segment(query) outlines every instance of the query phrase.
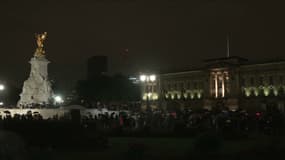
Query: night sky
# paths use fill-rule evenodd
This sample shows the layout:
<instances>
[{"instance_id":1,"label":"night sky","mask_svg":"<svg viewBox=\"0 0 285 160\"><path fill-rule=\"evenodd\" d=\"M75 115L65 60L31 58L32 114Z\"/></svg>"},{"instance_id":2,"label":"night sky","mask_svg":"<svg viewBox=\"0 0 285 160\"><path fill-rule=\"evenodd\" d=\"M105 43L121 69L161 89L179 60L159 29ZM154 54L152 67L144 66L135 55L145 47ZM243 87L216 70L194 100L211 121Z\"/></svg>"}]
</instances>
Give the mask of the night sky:
<instances>
[{"instance_id":1,"label":"night sky","mask_svg":"<svg viewBox=\"0 0 285 160\"><path fill-rule=\"evenodd\" d=\"M146 70L154 70L181 69L202 64L203 59L222 57L226 56L226 34L231 32L231 55L244 57L254 61L279 58L285 58L284 51L284 38L285 34L284 15L284 10L280 1L244 0L128 0L80 0L76 1L68 0L61 1L57 0L0 0L0 51L1 55L0 72L0 79L4 79L21 86L23 82L28 76L30 67L28 63L36 48L34 33L48 31L48 38L45 45L48 58L51 62L49 72L51 78L66 88L71 87L77 79L85 79L87 58L94 55L109 55L111 73L121 72L126 73L135 73Z\"/></svg>"}]
</instances>

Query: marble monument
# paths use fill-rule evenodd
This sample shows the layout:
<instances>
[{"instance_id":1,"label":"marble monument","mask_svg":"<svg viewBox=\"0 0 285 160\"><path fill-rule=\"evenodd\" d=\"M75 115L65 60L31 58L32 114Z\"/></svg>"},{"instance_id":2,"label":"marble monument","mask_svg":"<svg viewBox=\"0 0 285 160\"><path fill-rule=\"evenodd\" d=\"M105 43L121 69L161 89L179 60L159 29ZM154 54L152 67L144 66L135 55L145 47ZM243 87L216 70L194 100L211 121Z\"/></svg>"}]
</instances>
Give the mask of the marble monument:
<instances>
[{"instance_id":1,"label":"marble monument","mask_svg":"<svg viewBox=\"0 0 285 160\"><path fill-rule=\"evenodd\" d=\"M52 95L52 91L51 84L48 78L48 65L50 62L46 59L46 55L44 49L44 44L43 46L44 41L47 37L47 32L42 33L44 34L36 34L37 49L36 50L33 57L30 59L31 69L29 77L24 83L23 87L22 92L20 95L20 99L18 102L18 107L30 106L35 105L44 105L48 104L51 99Z\"/></svg>"}]
</instances>

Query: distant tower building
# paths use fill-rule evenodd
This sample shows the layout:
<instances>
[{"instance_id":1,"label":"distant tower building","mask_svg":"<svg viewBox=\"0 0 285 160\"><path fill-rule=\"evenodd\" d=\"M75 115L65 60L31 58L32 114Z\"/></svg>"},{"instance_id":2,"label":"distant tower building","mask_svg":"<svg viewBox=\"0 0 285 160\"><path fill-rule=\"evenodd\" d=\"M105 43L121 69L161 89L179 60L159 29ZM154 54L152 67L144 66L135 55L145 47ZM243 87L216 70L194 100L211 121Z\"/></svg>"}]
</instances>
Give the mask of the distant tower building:
<instances>
[{"instance_id":1,"label":"distant tower building","mask_svg":"<svg viewBox=\"0 0 285 160\"><path fill-rule=\"evenodd\" d=\"M87 78L90 79L94 78L94 77L103 75L107 73L108 69L108 57L106 56L93 56L88 59L87 70Z\"/></svg>"}]
</instances>

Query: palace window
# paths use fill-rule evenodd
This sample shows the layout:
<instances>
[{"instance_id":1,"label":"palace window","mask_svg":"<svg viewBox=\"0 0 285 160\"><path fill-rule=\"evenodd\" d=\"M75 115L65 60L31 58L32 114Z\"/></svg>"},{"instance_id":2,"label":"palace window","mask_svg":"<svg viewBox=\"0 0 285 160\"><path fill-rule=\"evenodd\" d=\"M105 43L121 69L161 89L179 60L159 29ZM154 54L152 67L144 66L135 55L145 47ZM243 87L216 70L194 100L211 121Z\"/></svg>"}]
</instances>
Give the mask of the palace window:
<instances>
[{"instance_id":1,"label":"palace window","mask_svg":"<svg viewBox=\"0 0 285 160\"><path fill-rule=\"evenodd\" d=\"M171 84L169 82L168 86L168 90L171 90Z\"/></svg>"},{"instance_id":2,"label":"palace window","mask_svg":"<svg viewBox=\"0 0 285 160\"><path fill-rule=\"evenodd\" d=\"M177 83L174 83L174 90L177 90Z\"/></svg>"},{"instance_id":3,"label":"palace window","mask_svg":"<svg viewBox=\"0 0 285 160\"><path fill-rule=\"evenodd\" d=\"M180 84L180 90L184 89L184 85L182 81Z\"/></svg>"},{"instance_id":4,"label":"palace window","mask_svg":"<svg viewBox=\"0 0 285 160\"><path fill-rule=\"evenodd\" d=\"M264 82L263 77L259 77L259 85L264 85Z\"/></svg>"},{"instance_id":5,"label":"palace window","mask_svg":"<svg viewBox=\"0 0 285 160\"><path fill-rule=\"evenodd\" d=\"M245 86L245 78L243 77L241 77L241 86Z\"/></svg>"},{"instance_id":6,"label":"palace window","mask_svg":"<svg viewBox=\"0 0 285 160\"><path fill-rule=\"evenodd\" d=\"M194 82L193 84L195 90L196 89L198 88L197 83L198 82Z\"/></svg>"},{"instance_id":7,"label":"palace window","mask_svg":"<svg viewBox=\"0 0 285 160\"><path fill-rule=\"evenodd\" d=\"M250 80L251 87L252 86L254 85L254 77L251 77Z\"/></svg>"},{"instance_id":8,"label":"palace window","mask_svg":"<svg viewBox=\"0 0 285 160\"><path fill-rule=\"evenodd\" d=\"M269 76L269 84L272 85L273 85L273 76Z\"/></svg>"},{"instance_id":9,"label":"palace window","mask_svg":"<svg viewBox=\"0 0 285 160\"><path fill-rule=\"evenodd\" d=\"M279 77L280 84L283 84L283 76L281 74Z\"/></svg>"},{"instance_id":10,"label":"palace window","mask_svg":"<svg viewBox=\"0 0 285 160\"><path fill-rule=\"evenodd\" d=\"M187 89L190 89L190 82L188 80L187 85Z\"/></svg>"},{"instance_id":11,"label":"palace window","mask_svg":"<svg viewBox=\"0 0 285 160\"><path fill-rule=\"evenodd\" d=\"M199 87L200 89L203 88L204 84L203 86L203 81L201 80L199 84Z\"/></svg>"}]
</instances>

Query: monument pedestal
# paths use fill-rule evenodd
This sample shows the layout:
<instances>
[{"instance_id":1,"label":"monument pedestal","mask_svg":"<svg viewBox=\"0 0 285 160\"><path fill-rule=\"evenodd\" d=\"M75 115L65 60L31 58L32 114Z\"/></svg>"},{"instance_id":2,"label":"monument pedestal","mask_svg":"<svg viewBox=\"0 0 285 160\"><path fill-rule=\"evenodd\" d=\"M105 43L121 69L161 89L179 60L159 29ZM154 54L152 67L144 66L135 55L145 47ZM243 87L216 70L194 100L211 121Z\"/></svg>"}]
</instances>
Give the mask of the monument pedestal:
<instances>
[{"instance_id":1,"label":"monument pedestal","mask_svg":"<svg viewBox=\"0 0 285 160\"><path fill-rule=\"evenodd\" d=\"M44 104L49 104L50 99L52 96L51 82L48 79L48 65L50 62L44 57L46 56L34 56L30 61L31 67L31 71L29 77L24 83L22 92L20 95L20 99L18 102L18 107L30 106L35 104L46 105Z\"/></svg>"}]
</instances>

